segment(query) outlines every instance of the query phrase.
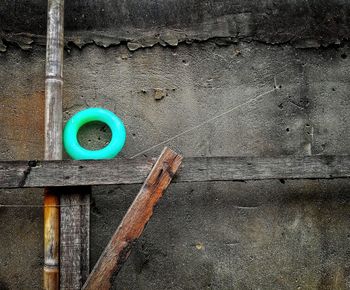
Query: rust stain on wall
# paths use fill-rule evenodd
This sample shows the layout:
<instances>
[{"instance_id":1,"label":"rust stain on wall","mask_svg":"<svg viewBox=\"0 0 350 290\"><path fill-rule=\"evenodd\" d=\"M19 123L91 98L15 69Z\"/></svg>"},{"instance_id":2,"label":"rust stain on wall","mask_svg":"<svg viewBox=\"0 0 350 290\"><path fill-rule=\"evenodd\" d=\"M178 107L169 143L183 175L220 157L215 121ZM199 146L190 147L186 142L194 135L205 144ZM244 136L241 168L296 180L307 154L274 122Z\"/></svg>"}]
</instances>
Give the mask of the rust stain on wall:
<instances>
[{"instance_id":1,"label":"rust stain on wall","mask_svg":"<svg viewBox=\"0 0 350 290\"><path fill-rule=\"evenodd\" d=\"M2 106L2 113L0 116L0 141L4 149L11 153L10 156L15 159L22 159L43 158L44 139L44 91L36 91L32 95L14 96L16 97L9 96L3 97L1 102Z\"/></svg>"}]
</instances>

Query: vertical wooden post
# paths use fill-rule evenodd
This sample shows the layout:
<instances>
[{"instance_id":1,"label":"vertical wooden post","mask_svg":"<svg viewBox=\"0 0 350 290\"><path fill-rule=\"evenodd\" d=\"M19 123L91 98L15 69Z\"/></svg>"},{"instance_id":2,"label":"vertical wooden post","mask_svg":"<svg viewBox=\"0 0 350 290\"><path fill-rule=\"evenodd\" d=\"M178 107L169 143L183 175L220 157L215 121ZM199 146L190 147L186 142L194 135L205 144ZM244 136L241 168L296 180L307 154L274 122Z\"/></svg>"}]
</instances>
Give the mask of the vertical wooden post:
<instances>
[{"instance_id":1,"label":"vertical wooden post","mask_svg":"<svg viewBox=\"0 0 350 290\"><path fill-rule=\"evenodd\" d=\"M64 0L48 0L47 33L46 64L45 93L45 160L58 160L62 159L62 100L63 78L63 51L64 41L63 37L64 33ZM44 289L59 289L59 197L56 190L50 188L46 188L44 194Z\"/></svg>"},{"instance_id":2,"label":"vertical wooden post","mask_svg":"<svg viewBox=\"0 0 350 290\"><path fill-rule=\"evenodd\" d=\"M65 187L63 192L61 190L60 235L60 289L80 290L89 275L89 239L90 217L90 198L91 186L80 186L76 187Z\"/></svg>"}]
</instances>

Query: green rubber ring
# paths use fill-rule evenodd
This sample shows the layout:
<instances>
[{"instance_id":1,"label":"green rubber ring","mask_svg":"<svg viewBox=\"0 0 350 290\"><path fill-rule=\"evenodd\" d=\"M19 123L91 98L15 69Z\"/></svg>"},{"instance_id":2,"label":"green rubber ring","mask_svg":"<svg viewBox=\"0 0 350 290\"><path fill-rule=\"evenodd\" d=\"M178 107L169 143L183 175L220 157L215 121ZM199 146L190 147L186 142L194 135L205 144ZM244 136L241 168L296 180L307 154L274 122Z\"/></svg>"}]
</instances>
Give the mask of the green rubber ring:
<instances>
[{"instance_id":1,"label":"green rubber ring","mask_svg":"<svg viewBox=\"0 0 350 290\"><path fill-rule=\"evenodd\" d=\"M84 110L77 113L69 119L64 129L63 139L64 147L69 156L76 160L99 159L112 159L119 153L125 144L126 136L126 131L123 123L115 114L108 110L100 108L90 108L85 110ZM84 148L79 144L77 136L79 129L84 125L94 121L99 121L105 123L110 128L112 135L110 143L105 147L99 150L88 150Z\"/></svg>"}]
</instances>

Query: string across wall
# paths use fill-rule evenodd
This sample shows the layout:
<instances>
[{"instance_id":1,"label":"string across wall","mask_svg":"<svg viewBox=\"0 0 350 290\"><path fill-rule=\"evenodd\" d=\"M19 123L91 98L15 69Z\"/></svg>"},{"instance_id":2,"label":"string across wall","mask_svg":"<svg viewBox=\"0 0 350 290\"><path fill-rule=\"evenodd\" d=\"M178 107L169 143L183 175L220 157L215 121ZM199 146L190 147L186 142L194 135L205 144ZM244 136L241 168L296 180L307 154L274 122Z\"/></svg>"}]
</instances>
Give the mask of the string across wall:
<instances>
[{"instance_id":1,"label":"string across wall","mask_svg":"<svg viewBox=\"0 0 350 290\"><path fill-rule=\"evenodd\" d=\"M203 121L198 124L187 129L165 140L139 152L133 155L130 159L133 159L150 151L162 145L164 145L172 141L193 131L201 127L241 108L265 96L266 96L280 88L276 82L276 78L274 78L274 84L273 88L267 91L249 99L242 103L231 107L223 112L220 113ZM0 208L41 208L54 207L58 208L67 207L78 207L88 206L91 204L85 203L81 204L69 205L50 205L28 204L0 204Z\"/></svg>"}]
</instances>

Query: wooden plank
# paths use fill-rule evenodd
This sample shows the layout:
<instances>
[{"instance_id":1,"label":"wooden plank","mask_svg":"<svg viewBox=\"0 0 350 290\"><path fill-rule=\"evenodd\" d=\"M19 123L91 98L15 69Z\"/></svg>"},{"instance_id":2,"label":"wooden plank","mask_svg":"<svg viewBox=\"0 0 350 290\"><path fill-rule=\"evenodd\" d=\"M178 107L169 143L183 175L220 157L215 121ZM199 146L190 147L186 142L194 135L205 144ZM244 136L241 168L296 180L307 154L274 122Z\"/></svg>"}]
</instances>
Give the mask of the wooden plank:
<instances>
[{"instance_id":1,"label":"wooden plank","mask_svg":"<svg viewBox=\"0 0 350 290\"><path fill-rule=\"evenodd\" d=\"M67 202L70 206L61 206L61 223L60 232L61 242L60 249L61 253L60 258L60 289L80 289L87 278L89 273L89 248L90 242L89 231L90 209L90 200L91 186L80 186L78 187L64 187L64 193L68 199L71 197Z\"/></svg>"},{"instance_id":2,"label":"wooden plank","mask_svg":"<svg viewBox=\"0 0 350 290\"><path fill-rule=\"evenodd\" d=\"M111 280L118 272L129 256L132 246L142 233L146 225L153 214L153 209L170 183L181 163L182 157L166 147L162 152L148 176L135 199L125 215L122 221L103 252L82 289L89 290L93 290L97 289L104 290L110 289L111 285Z\"/></svg>"},{"instance_id":3,"label":"wooden plank","mask_svg":"<svg viewBox=\"0 0 350 290\"><path fill-rule=\"evenodd\" d=\"M45 86L45 160L58 160L62 159L62 101L63 79L63 55L64 41L63 37L64 33L64 0L48 0L47 31L46 65ZM44 289L51 290L59 289L59 229L60 215L58 206L60 202L58 192L54 189L47 188L44 192L44 267Z\"/></svg>"},{"instance_id":4,"label":"wooden plank","mask_svg":"<svg viewBox=\"0 0 350 290\"><path fill-rule=\"evenodd\" d=\"M173 182L189 182L243 180L282 179L315 179L346 178L350 177L350 155L344 156L323 156L289 157L198 157L186 158L177 177ZM66 160L62 161L0 161L0 188L42 187L47 186L105 185L112 184L138 184L143 182L154 163L154 159L126 159L79 161Z\"/></svg>"},{"instance_id":5,"label":"wooden plank","mask_svg":"<svg viewBox=\"0 0 350 290\"><path fill-rule=\"evenodd\" d=\"M89 235L90 227L90 200L91 188L83 183L78 187L66 187L61 191L60 198L60 289L65 289L76 290L81 289L89 273L89 249L90 239Z\"/></svg>"}]
</instances>

